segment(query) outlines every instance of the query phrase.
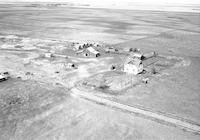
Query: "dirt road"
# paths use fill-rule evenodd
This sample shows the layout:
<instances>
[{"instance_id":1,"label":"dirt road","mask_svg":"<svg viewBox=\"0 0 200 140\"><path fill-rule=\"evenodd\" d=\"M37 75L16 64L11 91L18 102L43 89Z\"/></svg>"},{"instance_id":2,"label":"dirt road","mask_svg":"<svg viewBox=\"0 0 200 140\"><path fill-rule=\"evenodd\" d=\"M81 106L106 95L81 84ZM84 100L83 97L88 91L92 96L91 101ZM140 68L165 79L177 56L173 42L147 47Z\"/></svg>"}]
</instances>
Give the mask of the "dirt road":
<instances>
[{"instance_id":1,"label":"dirt road","mask_svg":"<svg viewBox=\"0 0 200 140\"><path fill-rule=\"evenodd\" d=\"M116 102L92 95L92 93L88 93L75 88L72 89L72 94L76 96L78 96L87 100L89 100L98 104L100 104L114 108L126 112L132 113L152 120L157 122L162 123L166 125L169 125L181 128L181 129L195 133L200 135L200 128L199 124L197 124L193 123L188 120L171 116L167 116L164 114L163 114L156 112L151 112L153 111L143 109L130 106L122 104Z\"/></svg>"}]
</instances>

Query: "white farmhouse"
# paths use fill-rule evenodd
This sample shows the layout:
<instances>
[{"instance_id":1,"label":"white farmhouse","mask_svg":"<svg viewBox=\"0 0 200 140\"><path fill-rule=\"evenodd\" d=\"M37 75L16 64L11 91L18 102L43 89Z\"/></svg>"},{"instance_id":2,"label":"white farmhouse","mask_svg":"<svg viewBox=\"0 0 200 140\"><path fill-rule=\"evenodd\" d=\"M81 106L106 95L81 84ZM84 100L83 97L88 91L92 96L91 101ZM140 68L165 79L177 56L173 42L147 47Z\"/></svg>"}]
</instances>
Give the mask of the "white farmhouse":
<instances>
[{"instance_id":1,"label":"white farmhouse","mask_svg":"<svg viewBox=\"0 0 200 140\"><path fill-rule=\"evenodd\" d=\"M143 66L142 61L138 58L133 58L132 60L128 59L126 59L131 61L126 61L124 65L124 72L131 74L137 75L138 74L142 72L143 70Z\"/></svg>"},{"instance_id":2,"label":"white farmhouse","mask_svg":"<svg viewBox=\"0 0 200 140\"><path fill-rule=\"evenodd\" d=\"M144 56L143 55L141 52L131 52L130 55L132 58L137 58L141 60L142 60Z\"/></svg>"}]
</instances>

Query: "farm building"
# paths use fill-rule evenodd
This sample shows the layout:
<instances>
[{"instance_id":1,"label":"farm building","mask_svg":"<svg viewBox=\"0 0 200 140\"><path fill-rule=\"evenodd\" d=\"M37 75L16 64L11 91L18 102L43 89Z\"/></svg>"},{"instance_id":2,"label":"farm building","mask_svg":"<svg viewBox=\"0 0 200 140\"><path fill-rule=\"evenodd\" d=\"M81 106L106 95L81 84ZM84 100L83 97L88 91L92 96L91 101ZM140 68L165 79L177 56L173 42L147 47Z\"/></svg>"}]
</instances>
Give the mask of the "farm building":
<instances>
[{"instance_id":1,"label":"farm building","mask_svg":"<svg viewBox=\"0 0 200 140\"><path fill-rule=\"evenodd\" d=\"M73 44L74 51L75 50L79 50L83 49L83 44L77 43Z\"/></svg>"},{"instance_id":2,"label":"farm building","mask_svg":"<svg viewBox=\"0 0 200 140\"><path fill-rule=\"evenodd\" d=\"M78 52L77 53L77 54L81 54L86 57L99 57L100 56L100 52L96 50L92 47L89 47L85 49Z\"/></svg>"},{"instance_id":3,"label":"farm building","mask_svg":"<svg viewBox=\"0 0 200 140\"><path fill-rule=\"evenodd\" d=\"M118 49L111 47L109 47L105 49L106 53L117 53L118 51Z\"/></svg>"},{"instance_id":4,"label":"farm building","mask_svg":"<svg viewBox=\"0 0 200 140\"><path fill-rule=\"evenodd\" d=\"M129 56L124 64L124 72L131 74L137 75L138 74L142 72L143 71L143 67L142 60L141 60L138 58L132 58L132 60Z\"/></svg>"},{"instance_id":5,"label":"farm building","mask_svg":"<svg viewBox=\"0 0 200 140\"><path fill-rule=\"evenodd\" d=\"M79 67L77 65L71 62L67 62L63 63L59 63L55 64L57 70L67 70L72 69L76 69Z\"/></svg>"},{"instance_id":6,"label":"farm building","mask_svg":"<svg viewBox=\"0 0 200 140\"><path fill-rule=\"evenodd\" d=\"M144 54L144 56L145 60L151 58L156 57L158 54L155 52L151 52Z\"/></svg>"},{"instance_id":7,"label":"farm building","mask_svg":"<svg viewBox=\"0 0 200 140\"><path fill-rule=\"evenodd\" d=\"M93 43L93 46L95 47L99 47L101 46L97 43Z\"/></svg>"},{"instance_id":8,"label":"farm building","mask_svg":"<svg viewBox=\"0 0 200 140\"><path fill-rule=\"evenodd\" d=\"M78 67L76 64L72 63L65 63L65 67L69 69L77 69Z\"/></svg>"},{"instance_id":9,"label":"farm building","mask_svg":"<svg viewBox=\"0 0 200 140\"><path fill-rule=\"evenodd\" d=\"M52 53L48 52L49 53L45 53L45 57L48 58L54 57L54 55Z\"/></svg>"},{"instance_id":10,"label":"farm building","mask_svg":"<svg viewBox=\"0 0 200 140\"><path fill-rule=\"evenodd\" d=\"M137 58L141 60L144 58L143 54L140 52L130 52L130 56L133 58Z\"/></svg>"}]
</instances>

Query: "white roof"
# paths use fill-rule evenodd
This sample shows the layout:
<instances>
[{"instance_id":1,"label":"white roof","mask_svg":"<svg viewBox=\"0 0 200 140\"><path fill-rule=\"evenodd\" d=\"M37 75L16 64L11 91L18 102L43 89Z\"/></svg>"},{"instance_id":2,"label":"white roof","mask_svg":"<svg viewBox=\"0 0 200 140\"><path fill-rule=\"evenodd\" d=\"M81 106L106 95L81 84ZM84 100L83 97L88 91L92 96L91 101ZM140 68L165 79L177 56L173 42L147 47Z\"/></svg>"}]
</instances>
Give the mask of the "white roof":
<instances>
[{"instance_id":1,"label":"white roof","mask_svg":"<svg viewBox=\"0 0 200 140\"><path fill-rule=\"evenodd\" d=\"M0 74L0 79L4 78L6 77Z\"/></svg>"},{"instance_id":2,"label":"white roof","mask_svg":"<svg viewBox=\"0 0 200 140\"><path fill-rule=\"evenodd\" d=\"M134 66L138 66L143 63L142 62L140 59L134 59L127 64L129 64L136 65Z\"/></svg>"},{"instance_id":3,"label":"white roof","mask_svg":"<svg viewBox=\"0 0 200 140\"><path fill-rule=\"evenodd\" d=\"M86 49L88 50L92 53L97 54L100 53L94 49L95 48L89 47Z\"/></svg>"},{"instance_id":4,"label":"white roof","mask_svg":"<svg viewBox=\"0 0 200 140\"><path fill-rule=\"evenodd\" d=\"M7 75L5 75L1 73L0 74L0 79L7 78Z\"/></svg>"},{"instance_id":5,"label":"white roof","mask_svg":"<svg viewBox=\"0 0 200 140\"><path fill-rule=\"evenodd\" d=\"M133 57L141 58L143 55L142 53L138 52L132 52L129 54Z\"/></svg>"},{"instance_id":6,"label":"white roof","mask_svg":"<svg viewBox=\"0 0 200 140\"><path fill-rule=\"evenodd\" d=\"M126 64L131 65L133 65L138 66L143 63L142 62L139 58L133 58L127 57L127 59L125 61L125 65L128 65Z\"/></svg>"}]
</instances>

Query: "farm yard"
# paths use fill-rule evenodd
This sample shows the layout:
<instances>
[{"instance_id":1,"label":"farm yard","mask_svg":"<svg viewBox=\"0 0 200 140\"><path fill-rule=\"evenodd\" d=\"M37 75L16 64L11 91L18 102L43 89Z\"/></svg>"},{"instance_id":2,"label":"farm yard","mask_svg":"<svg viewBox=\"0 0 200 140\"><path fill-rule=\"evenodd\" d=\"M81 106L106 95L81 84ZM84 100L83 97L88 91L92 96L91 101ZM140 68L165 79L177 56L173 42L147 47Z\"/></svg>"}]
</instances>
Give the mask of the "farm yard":
<instances>
[{"instance_id":1,"label":"farm yard","mask_svg":"<svg viewBox=\"0 0 200 140\"><path fill-rule=\"evenodd\" d=\"M10 139L19 140L35 139L39 140L50 139L119 139L158 140L163 139L198 140L200 136L200 67L200 40L200 22L199 13L154 11L111 9L80 7L66 5L62 6L23 3L21 4L0 4L0 101L0 139L5 140Z\"/></svg>"}]
</instances>

